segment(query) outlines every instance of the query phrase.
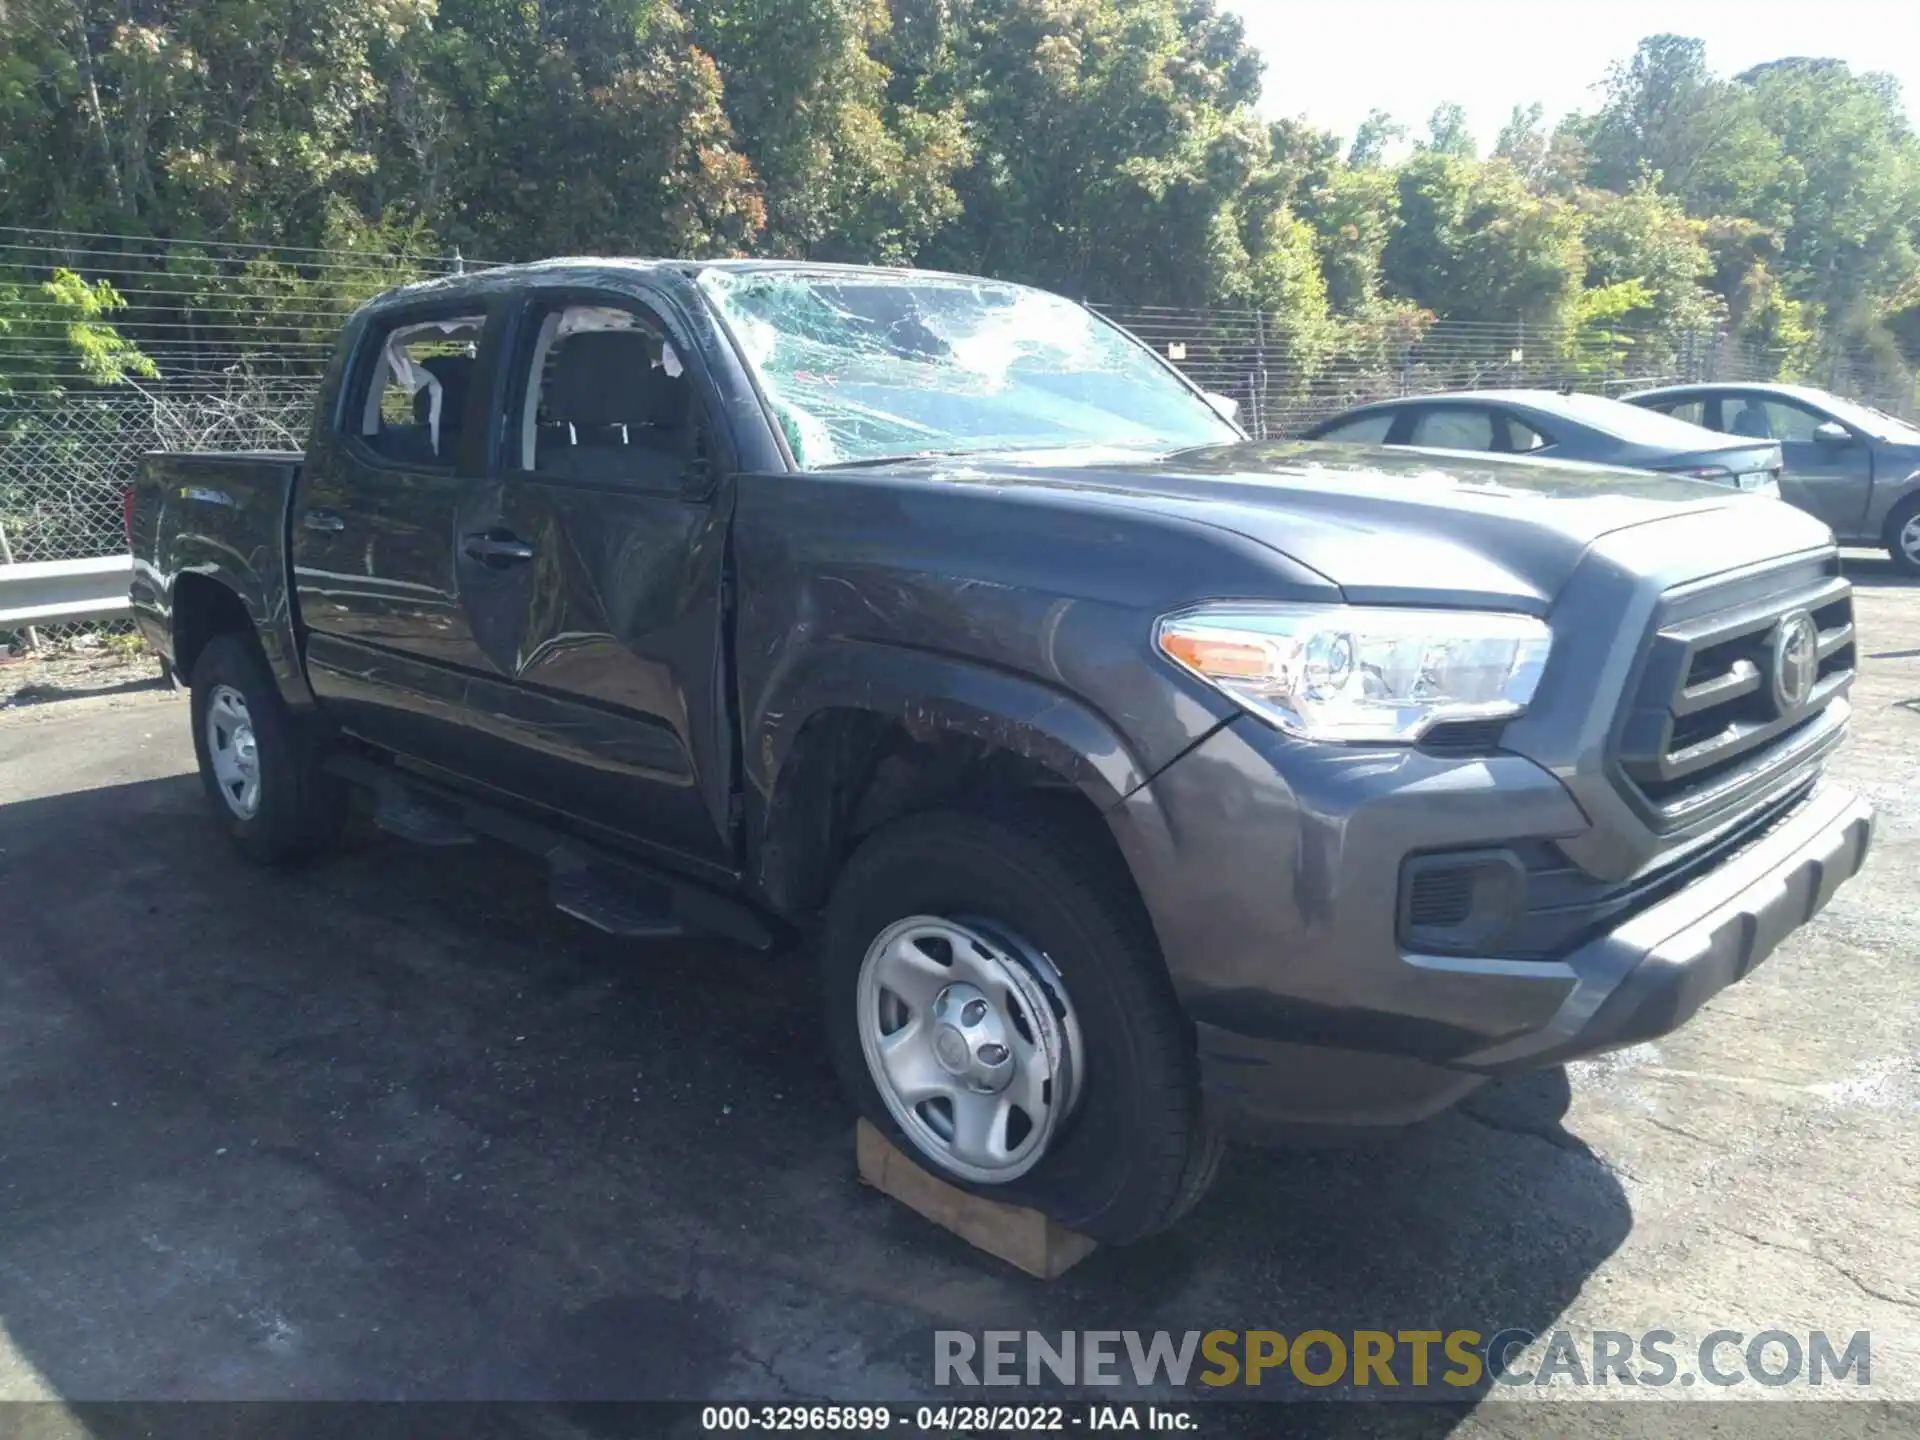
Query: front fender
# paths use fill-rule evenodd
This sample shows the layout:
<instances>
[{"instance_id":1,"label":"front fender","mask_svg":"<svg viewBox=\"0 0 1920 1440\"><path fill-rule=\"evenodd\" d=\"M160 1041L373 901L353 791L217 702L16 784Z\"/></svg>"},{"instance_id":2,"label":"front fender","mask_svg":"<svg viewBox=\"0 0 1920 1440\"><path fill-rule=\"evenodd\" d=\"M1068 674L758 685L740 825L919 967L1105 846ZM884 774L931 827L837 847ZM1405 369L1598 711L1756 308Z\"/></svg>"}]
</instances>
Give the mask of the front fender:
<instances>
[{"instance_id":1,"label":"front fender","mask_svg":"<svg viewBox=\"0 0 1920 1440\"><path fill-rule=\"evenodd\" d=\"M819 777L844 773L831 753L817 753L805 738L812 723L835 712L851 712L903 728L918 739L957 734L1033 761L1074 786L1103 813L1130 860L1137 817L1122 804L1152 777L1146 763L1113 724L1087 704L1040 681L945 654L853 640L839 640L816 649L767 696L753 720L746 766L752 831L762 838L758 859L760 888L783 911L804 905L811 854L824 846L836 797L826 792Z\"/></svg>"},{"instance_id":2,"label":"front fender","mask_svg":"<svg viewBox=\"0 0 1920 1440\"><path fill-rule=\"evenodd\" d=\"M1084 703L1034 679L941 653L843 639L815 649L804 666L766 697L756 726L760 740L750 771L757 787L770 794L801 730L817 712L837 708L867 711L901 723L911 734L959 733L1034 760L1077 786L1103 811L1118 803L1149 778L1143 763L1116 729Z\"/></svg>"}]
</instances>

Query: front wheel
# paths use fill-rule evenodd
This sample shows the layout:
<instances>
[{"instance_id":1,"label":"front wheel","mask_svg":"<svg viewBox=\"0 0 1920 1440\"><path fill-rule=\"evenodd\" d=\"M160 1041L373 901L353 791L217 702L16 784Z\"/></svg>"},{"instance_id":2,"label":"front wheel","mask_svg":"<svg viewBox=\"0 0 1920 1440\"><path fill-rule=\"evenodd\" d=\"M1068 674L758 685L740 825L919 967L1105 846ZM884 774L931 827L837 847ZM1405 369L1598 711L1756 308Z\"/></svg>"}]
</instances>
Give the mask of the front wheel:
<instances>
[{"instance_id":1,"label":"front wheel","mask_svg":"<svg viewBox=\"0 0 1920 1440\"><path fill-rule=\"evenodd\" d=\"M212 636L194 663L191 684L191 712L197 760L214 818L243 855L262 863L279 864L327 845L338 837L346 812L344 785L321 771L317 751L281 697L261 657L245 635L229 632Z\"/></svg>"},{"instance_id":2,"label":"front wheel","mask_svg":"<svg viewBox=\"0 0 1920 1440\"><path fill-rule=\"evenodd\" d=\"M1203 1195L1217 1166L1221 1143L1201 1104L1192 1036L1125 870L1068 830L1029 818L939 813L906 817L868 836L842 873L829 907L822 954L826 1023L836 1068L866 1117L941 1178L983 1194L1035 1208L1099 1240L1124 1244L1172 1225Z\"/></svg>"},{"instance_id":3,"label":"front wheel","mask_svg":"<svg viewBox=\"0 0 1920 1440\"><path fill-rule=\"evenodd\" d=\"M1896 571L1908 576L1920 576L1920 495L1916 495L1899 506L1889 518L1885 534L1890 556Z\"/></svg>"}]
</instances>

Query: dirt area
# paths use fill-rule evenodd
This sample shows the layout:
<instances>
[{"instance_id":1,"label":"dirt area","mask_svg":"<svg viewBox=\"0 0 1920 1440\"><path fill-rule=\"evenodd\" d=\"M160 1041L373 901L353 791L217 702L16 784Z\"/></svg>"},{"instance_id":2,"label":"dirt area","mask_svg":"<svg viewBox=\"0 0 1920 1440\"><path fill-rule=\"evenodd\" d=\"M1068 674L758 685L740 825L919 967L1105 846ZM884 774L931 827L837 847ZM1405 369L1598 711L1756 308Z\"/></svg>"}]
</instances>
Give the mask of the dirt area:
<instances>
[{"instance_id":1,"label":"dirt area","mask_svg":"<svg viewBox=\"0 0 1920 1440\"><path fill-rule=\"evenodd\" d=\"M171 690L157 657L130 636L82 637L71 640L44 642L40 650L0 650L0 709L82 698L161 696Z\"/></svg>"}]
</instances>

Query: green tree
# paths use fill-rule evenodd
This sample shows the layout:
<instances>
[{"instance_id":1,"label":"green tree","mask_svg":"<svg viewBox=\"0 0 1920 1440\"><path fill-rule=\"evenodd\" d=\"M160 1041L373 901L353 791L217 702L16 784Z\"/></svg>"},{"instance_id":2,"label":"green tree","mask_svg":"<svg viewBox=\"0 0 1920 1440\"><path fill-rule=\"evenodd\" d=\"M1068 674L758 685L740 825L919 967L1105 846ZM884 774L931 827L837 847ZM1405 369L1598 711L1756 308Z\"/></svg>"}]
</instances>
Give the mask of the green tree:
<instances>
[{"instance_id":1,"label":"green tree","mask_svg":"<svg viewBox=\"0 0 1920 1440\"><path fill-rule=\"evenodd\" d=\"M1045 284L1074 294L1186 305L1246 292L1252 278L1238 201L1270 158L1270 137L1251 112L1261 69L1236 20L1217 12L1210 0L978 0L954 11L956 68L944 88L966 100L972 159L956 181L963 212L924 252L936 263Z\"/></svg>"},{"instance_id":2,"label":"green tree","mask_svg":"<svg viewBox=\"0 0 1920 1440\"><path fill-rule=\"evenodd\" d=\"M226 271L201 244L140 245L115 280L143 317L233 346L289 337L316 345L366 293L425 271L416 257L457 246L486 260L594 250L649 254L781 254L979 270L1117 304L1254 307L1289 366L1388 354L1436 318L1626 330L1657 346L1716 322L1788 373L1823 348L1920 349L1920 149L1893 83L1828 60L1786 59L1729 79L1709 72L1699 40L1657 34L1609 71L1598 108L1549 128L1541 106L1514 110L1489 160L1479 161L1460 106L1439 106L1416 142L1383 110L1373 110L1349 144L1303 121L1260 122L1261 59L1214 0L0 0L0 222L191 241L269 242L356 252L317 268L261 258L244 265L253 310L234 325ZM85 355L112 369L110 302L92 286L48 295L43 275L17 277L4 293L16 348L28 325L77 314L82 328L51 343L76 376Z\"/></svg>"},{"instance_id":3,"label":"green tree","mask_svg":"<svg viewBox=\"0 0 1920 1440\"><path fill-rule=\"evenodd\" d=\"M376 68L391 47L429 27L432 0L142 0L13 0L0 33L0 112L7 130L8 174L0 215L15 224L59 223L89 229L178 236L249 233L301 242L320 235L329 197L353 194L377 163L369 145L382 95Z\"/></svg>"},{"instance_id":4,"label":"green tree","mask_svg":"<svg viewBox=\"0 0 1920 1440\"><path fill-rule=\"evenodd\" d=\"M1804 304L1790 297L1780 279L1782 240L1776 229L1740 217L1718 217L1705 223L1703 238L1714 268L1707 284L1725 307L1729 331L1753 353L1772 356L1775 373L1798 372L1810 363L1814 340L1813 318Z\"/></svg>"},{"instance_id":5,"label":"green tree","mask_svg":"<svg viewBox=\"0 0 1920 1440\"><path fill-rule=\"evenodd\" d=\"M1383 255L1383 274L1392 292L1448 319L1553 326L1563 323L1581 287L1585 266L1579 213L1565 200L1531 193L1517 170L1505 160L1475 161L1430 150L1414 155L1397 176L1399 223Z\"/></svg>"},{"instance_id":6,"label":"green tree","mask_svg":"<svg viewBox=\"0 0 1920 1440\"><path fill-rule=\"evenodd\" d=\"M1515 107L1496 140L1493 156L1511 164L1530 188L1538 193L1570 197L1585 181L1588 159L1578 122L1547 130L1543 105L1535 103L1527 107Z\"/></svg>"},{"instance_id":7,"label":"green tree","mask_svg":"<svg viewBox=\"0 0 1920 1440\"><path fill-rule=\"evenodd\" d=\"M0 275L0 395L45 394L80 385L116 385L134 376L152 377L158 374L153 362L113 326L111 315L125 308L126 301L109 281L101 278L90 283L72 271L58 267L43 281Z\"/></svg>"},{"instance_id":8,"label":"green tree","mask_svg":"<svg viewBox=\"0 0 1920 1440\"><path fill-rule=\"evenodd\" d=\"M641 254L720 254L741 252L757 238L765 222L764 203L751 164L740 152L722 102L722 77L712 58L692 43L685 20L666 0L444 0L431 33L411 34L390 68L381 213L412 210L416 196L432 200L417 212L441 235L491 259L601 250Z\"/></svg>"},{"instance_id":9,"label":"green tree","mask_svg":"<svg viewBox=\"0 0 1920 1440\"><path fill-rule=\"evenodd\" d=\"M1913 367L1920 367L1920 279L1915 279L1891 300L1883 322L1906 363Z\"/></svg>"},{"instance_id":10,"label":"green tree","mask_svg":"<svg viewBox=\"0 0 1920 1440\"><path fill-rule=\"evenodd\" d=\"M1920 267L1920 152L1894 82L1883 76L1857 75L1837 60L1795 58L1756 67L1729 81L1709 73L1700 41L1665 34L1644 40L1633 58L1610 72L1605 103L1592 118L1570 124L1589 152L1588 180L1599 189L1626 195L1648 177L1715 230L1713 282L1736 327L1763 326L1774 349L1798 352L1810 327L1824 330L1827 344L1874 343L1895 299Z\"/></svg>"},{"instance_id":11,"label":"green tree","mask_svg":"<svg viewBox=\"0 0 1920 1440\"><path fill-rule=\"evenodd\" d=\"M1331 176L1342 168L1340 137L1334 132L1317 128L1304 120L1282 119L1268 126L1269 160L1267 169L1256 183L1256 188L1265 188L1281 201L1292 201L1328 183Z\"/></svg>"},{"instance_id":12,"label":"green tree","mask_svg":"<svg viewBox=\"0 0 1920 1440\"><path fill-rule=\"evenodd\" d=\"M1334 335L1327 283L1322 269L1313 226L1282 208L1267 217L1251 262L1247 299L1274 318L1272 332L1281 362L1293 371L1310 375L1321 363Z\"/></svg>"},{"instance_id":13,"label":"green tree","mask_svg":"<svg viewBox=\"0 0 1920 1440\"><path fill-rule=\"evenodd\" d=\"M1429 119L1428 136L1421 146L1425 151L1473 160L1477 155L1477 146L1467 121L1465 110L1460 104L1449 102L1436 108Z\"/></svg>"},{"instance_id":14,"label":"green tree","mask_svg":"<svg viewBox=\"0 0 1920 1440\"><path fill-rule=\"evenodd\" d=\"M1545 169L1550 139L1544 120L1544 106L1536 102L1527 107L1515 106L1497 137L1493 153L1495 158L1504 159L1531 182Z\"/></svg>"},{"instance_id":15,"label":"green tree","mask_svg":"<svg viewBox=\"0 0 1920 1440\"><path fill-rule=\"evenodd\" d=\"M1905 117L1896 83L1884 76L1855 76L1842 61L1785 60L1744 73L1738 80L1785 158L1767 192L1765 213L1789 217L1781 227L1783 276L1797 298L1815 306L1834 335L1864 336L1876 327L1883 310L1920 269L1920 148Z\"/></svg>"},{"instance_id":16,"label":"green tree","mask_svg":"<svg viewBox=\"0 0 1920 1440\"><path fill-rule=\"evenodd\" d=\"M1576 199L1584 219L1583 242L1587 265L1584 281L1590 295L1608 291L1616 301L1631 295L1633 304L1607 312L1606 319L1632 326L1645 342L1670 357L1687 336L1700 334L1724 319L1726 306L1707 284L1716 269L1706 242L1707 223L1688 216L1679 198L1662 193L1650 179L1641 179L1625 194L1583 189Z\"/></svg>"},{"instance_id":17,"label":"green tree","mask_svg":"<svg viewBox=\"0 0 1920 1440\"><path fill-rule=\"evenodd\" d=\"M1395 121L1388 112L1377 108L1372 110L1357 128L1346 162L1353 168L1367 168L1385 165L1388 150L1408 137L1406 127Z\"/></svg>"},{"instance_id":18,"label":"green tree","mask_svg":"<svg viewBox=\"0 0 1920 1440\"><path fill-rule=\"evenodd\" d=\"M1715 77L1706 66L1703 42L1667 33L1643 40L1631 59L1609 69L1602 108L1588 121L1574 121L1563 127L1584 146L1589 161L1587 180L1596 187L1624 193L1648 171L1659 175L1664 188L1680 197L1694 215L1742 214L1761 219L1775 218L1760 207L1780 173L1782 158L1779 141L1765 126L1750 90Z\"/></svg>"},{"instance_id":19,"label":"green tree","mask_svg":"<svg viewBox=\"0 0 1920 1440\"><path fill-rule=\"evenodd\" d=\"M1383 262L1387 247L1399 222L1399 199L1395 174L1379 167L1341 167L1332 170L1303 200L1302 213L1313 226L1330 305L1337 313L1354 316L1365 311L1381 297Z\"/></svg>"},{"instance_id":20,"label":"green tree","mask_svg":"<svg viewBox=\"0 0 1920 1440\"><path fill-rule=\"evenodd\" d=\"M894 73L877 57L891 51L893 22L884 0L709 0L691 9L695 42L714 56L723 78L725 108L764 188L769 224L759 248L777 253L896 262L908 259L960 211L952 179L969 154L958 101L924 109L910 91L906 99L889 98ZM938 12L909 13L900 58L908 64L950 61Z\"/></svg>"},{"instance_id":21,"label":"green tree","mask_svg":"<svg viewBox=\"0 0 1920 1440\"><path fill-rule=\"evenodd\" d=\"M57 268L40 281L12 266L0 272L0 451L26 446L34 463L0 466L0 556L12 560L23 534L32 534L45 496L30 478L44 469L59 476L64 486L82 483L99 464L100 442L120 422L118 412L101 408L92 427L71 424L74 411L91 405L88 392L156 374L154 363L114 328L111 317L126 304L113 285L103 278L90 283L70 270ZM102 501L116 493L106 489Z\"/></svg>"}]
</instances>

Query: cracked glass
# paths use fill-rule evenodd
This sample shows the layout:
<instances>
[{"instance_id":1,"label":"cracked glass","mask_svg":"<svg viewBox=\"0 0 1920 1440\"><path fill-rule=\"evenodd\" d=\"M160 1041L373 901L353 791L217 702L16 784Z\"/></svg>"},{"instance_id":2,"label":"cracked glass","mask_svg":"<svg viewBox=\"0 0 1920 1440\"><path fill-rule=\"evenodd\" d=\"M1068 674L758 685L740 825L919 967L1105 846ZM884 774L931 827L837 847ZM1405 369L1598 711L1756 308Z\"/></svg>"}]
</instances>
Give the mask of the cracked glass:
<instances>
[{"instance_id":1,"label":"cracked glass","mask_svg":"<svg viewBox=\"0 0 1920 1440\"><path fill-rule=\"evenodd\" d=\"M819 468L915 456L1109 446L1158 452L1237 441L1240 433L1141 344L1082 307L1047 293L1000 283L906 273L896 277L771 270L708 270L698 283L735 337L802 467Z\"/></svg>"}]
</instances>

